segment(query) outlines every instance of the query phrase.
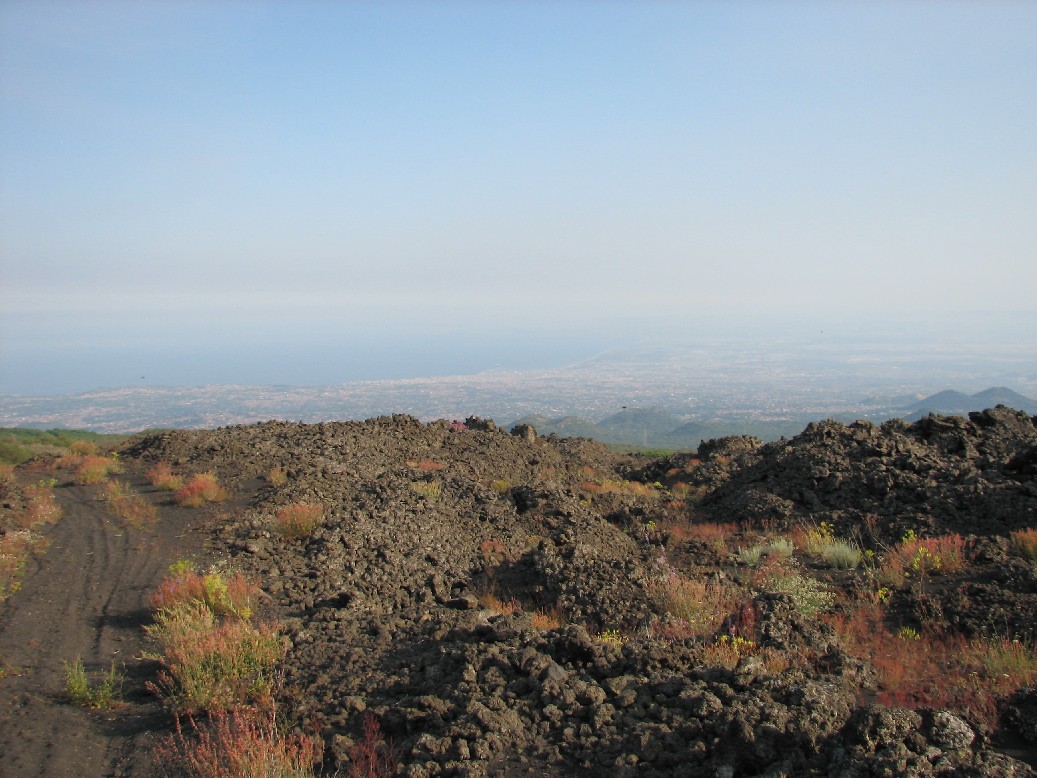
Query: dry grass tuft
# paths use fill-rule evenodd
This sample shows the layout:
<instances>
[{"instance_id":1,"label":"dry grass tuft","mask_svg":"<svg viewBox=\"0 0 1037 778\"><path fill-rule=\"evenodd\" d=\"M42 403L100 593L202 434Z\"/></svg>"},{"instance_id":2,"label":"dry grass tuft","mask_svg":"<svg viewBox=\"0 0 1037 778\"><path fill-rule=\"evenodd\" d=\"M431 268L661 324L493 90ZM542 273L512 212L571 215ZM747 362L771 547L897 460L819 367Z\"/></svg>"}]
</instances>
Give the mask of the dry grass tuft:
<instances>
[{"instance_id":1,"label":"dry grass tuft","mask_svg":"<svg viewBox=\"0 0 1037 778\"><path fill-rule=\"evenodd\" d=\"M731 593L718 584L689 579L675 572L671 572L654 586L653 596L658 607L671 617L686 626L688 636L703 636L715 633L732 610L735 604L735 598ZM671 625L670 630L680 632L680 627Z\"/></svg>"},{"instance_id":2,"label":"dry grass tuft","mask_svg":"<svg viewBox=\"0 0 1037 778\"><path fill-rule=\"evenodd\" d=\"M1024 555L1033 561L1037 561L1037 529L1031 528L1015 531L1011 533L1011 538L1013 546Z\"/></svg>"},{"instance_id":3,"label":"dry grass tuft","mask_svg":"<svg viewBox=\"0 0 1037 778\"><path fill-rule=\"evenodd\" d=\"M534 629L543 630L555 629L561 627L565 622L564 615L560 607L556 606L550 608L543 608L535 612L531 616L531 624Z\"/></svg>"},{"instance_id":4,"label":"dry grass tuft","mask_svg":"<svg viewBox=\"0 0 1037 778\"><path fill-rule=\"evenodd\" d=\"M496 594L490 592L486 592L479 595L478 600L483 607L502 615L510 615L523 610L521 603L515 598L505 601L498 598Z\"/></svg>"},{"instance_id":5,"label":"dry grass tuft","mask_svg":"<svg viewBox=\"0 0 1037 778\"><path fill-rule=\"evenodd\" d=\"M289 479L285 470L279 466L275 466L268 471L265 476L266 481L277 488L286 484Z\"/></svg>"},{"instance_id":6,"label":"dry grass tuft","mask_svg":"<svg viewBox=\"0 0 1037 778\"><path fill-rule=\"evenodd\" d=\"M174 493L174 499L180 506L196 508L209 504L222 502L229 499L229 493L218 482L217 476L211 472L195 474L190 480Z\"/></svg>"},{"instance_id":7,"label":"dry grass tuft","mask_svg":"<svg viewBox=\"0 0 1037 778\"><path fill-rule=\"evenodd\" d=\"M324 510L322 506L316 503L308 502L296 502L277 509L274 515L275 529L286 539L297 539L310 535L324 521Z\"/></svg>"},{"instance_id":8,"label":"dry grass tuft","mask_svg":"<svg viewBox=\"0 0 1037 778\"><path fill-rule=\"evenodd\" d=\"M167 462L159 461L151 468L146 472L146 477L151 484L157 488L164 491L177 492L183 487L183 480L173 472L172 468Z\"/></svg>"},{"instance_id":9,"label":"dry grass tuft","mask_svg":"<svg viewBox=\"0 0 1037 778\"><path fill-rule=\"evenodd\" d=\"M118 474L122 472L122 467L116 460L107 457L95 455L87 455L82 457L81 461L76 469L73 480L80 485L91 485L102 484L106 482L110 474Z\"/></svg>"},{"instance_id":10,"label":"dry grass tuft","mask_svg":"<svg viewBox=\"0 0 1037 778\"><path fill-rule=\"evenodd\" d=\"M105 488L104 496L114 514L134 527L141 527L157 518L157 509L147 499L136 493L128 483L116 481L110 481Z\"/></svg>"}]
</instances>

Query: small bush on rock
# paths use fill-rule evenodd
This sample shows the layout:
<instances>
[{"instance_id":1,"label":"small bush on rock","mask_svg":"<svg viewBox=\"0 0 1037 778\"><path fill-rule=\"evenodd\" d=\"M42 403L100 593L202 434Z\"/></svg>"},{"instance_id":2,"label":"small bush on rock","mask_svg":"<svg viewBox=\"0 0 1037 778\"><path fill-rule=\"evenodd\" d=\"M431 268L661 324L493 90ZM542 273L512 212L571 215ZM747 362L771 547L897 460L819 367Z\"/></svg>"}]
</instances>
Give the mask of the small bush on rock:
<instances>
[{"instance_id":1,"label":"small bush on rock","mask_svg":"<svg viewBox=\"0 0 1037 778\"><path fill-rule=\"evenodd\" d=\"M822 546L820 550L820 555L825 562L834 568L847 570L856 568L860 563L862 556L861 551L855 546L844 541L835 540Z\"/></svg>"},{"instance_id":2,"label":"small bush on rock","mask_svg":"<svg viewBox=\"0 0 1037 778\"><path fill-rule=\"evenodd\" d=\"M274 516L275 528L283 537L290 539L296 539L310 535L324 520L324 510L321 505L309 502L296 502L277 509Z\"/></svg>"},{"instance_id":3,"label":"small bush on rock","mask_svg":"<svg viewBox=\"0 0 1037 778\"><path fill-rule=\"evenodd\" d=\"M286 472L283 468L275 466L268 471L265 477L268 483L276 487L284 486L288 481L288 477Z\"/></svg>"},{"instance_id":4,"label":"small bush on rock","mask_svg":"<svg viewBox=\"0 0 1037 778\"><path fill-rule=\"evenodd\" d=\"M1011 533L1011 538L1013 546L1024 555L1033 561L1037 561L1037 529L1031 528L1015 531Z\"/></svg>"}]
</instances>

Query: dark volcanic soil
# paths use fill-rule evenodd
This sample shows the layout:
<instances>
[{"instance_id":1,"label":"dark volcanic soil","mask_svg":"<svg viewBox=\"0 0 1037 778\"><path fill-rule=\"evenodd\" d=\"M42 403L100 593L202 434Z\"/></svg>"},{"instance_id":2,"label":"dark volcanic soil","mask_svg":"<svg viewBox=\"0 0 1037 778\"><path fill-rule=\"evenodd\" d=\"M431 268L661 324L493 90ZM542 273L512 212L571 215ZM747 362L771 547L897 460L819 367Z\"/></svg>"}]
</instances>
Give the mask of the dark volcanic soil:
<instances>
[{"instance_id":1,"label":"dark volcanic soil","mask_svg":"<svg viewBox=\"0 0 1037 778\"><path fill-rule=\"evenodd\" d=\"M1037 429L1034 418L1001 407L963 419L931 417L912 425L815 423L794 439L766 445L748 437L710 441L697 454L654 461L617 455L592 442L506 433L485 422L422 424L406 416L312 426L277 422L209 431L179 431L139 439L122 452L137 473L162 460L183 474L212 470L236 493L237 504L206 525L198 512L164 506L156 527L117 533L81 488L58 489L67 515L54 530L54 543L21 591L0 608L0 655L23 672L0 681L6 708L0 712L0 774L147 774L128 754L169 724L159 705L139 691L125 711L95 715L59 703L61 661L77 655L105 667L118 648L132 673L145 674L126 655L139 653L146 595L169 562L202 549L251 575L270 596L265 615L282 623L292 642L284 667L283 707L299 722L316 722L327 743L324 773L350 775L349 755L367 716L374 715L395 748L399 775L680 775L697 776L1032 775L1037 756L1037 692L1031 687L1001 701L1001 719L993 724L965 707L882 707L875 668L852 653L821 614L807 613L795 596L771 590L734 552L740 547L823 523L882 558L909 529L922 538L960 532L970 561L964 569L891 587L886 617L892 628L948 628L954 635L1032 639L1037 608L1037 566L1008 543L1010 531L1037 526ZM679 630L659 598L661 582L677 576L735 594L728 620L707 634ZM836 571L798 550L786 566L834 593L823 610L838 614L867 587L876 567ZM324 522L308 538L285 540L273 525L276 508L300 501L320 503ZM688 533L710 523L738 523L723 547ZM744 636L753 646L729 663L710 650ZM256 480L276 465L288 472L288 484L276 488Z\"/></svg>"},{"instance_id":2,"label":"dark volcanic soil","mask_svg":"<svg viewBox=\"0 0 1037 778\"><path fill-rule=\"evenodd\" d=\"M99 488L60 483L54 493L63 511L62 519L48 531L51 543L46 553L33 559L20 591L0 606L0 701L0 776L155 775L147 744L155 732L168 728L169 718L159 701L144 688L155 667L139 658L144 646L143 625L149 620L148 597L161 580L169 564L182 557L197 555L204 535L199 514L168 509L162 520L147 528L135 529L116 521L98 498ZM64 698L65 664L79 657L93 677L115 665L126 677L123 695L127 704L111 711L90 711L68 704ZM21 477L29 481L54 476L51 471L27 471ZM149 490L136 478L139 489Z\"/></svg>"}]
</instances>

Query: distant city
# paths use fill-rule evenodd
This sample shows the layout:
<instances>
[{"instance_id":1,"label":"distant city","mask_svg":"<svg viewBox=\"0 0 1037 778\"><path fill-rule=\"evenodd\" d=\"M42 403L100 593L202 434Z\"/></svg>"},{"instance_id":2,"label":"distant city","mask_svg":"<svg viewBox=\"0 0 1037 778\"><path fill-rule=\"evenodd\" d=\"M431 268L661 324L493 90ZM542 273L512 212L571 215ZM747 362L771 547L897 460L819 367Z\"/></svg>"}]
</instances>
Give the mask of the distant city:
<instances>
[{"instance_id":1,"label":"distant city","mask_svg":"<svg viewBox=\"0 0 1037 778\"><path fill-rule=\"evenodd\" d=\"M154 428L183 427L207 428L275 419L309 422L358 419L403 412L423 420L483 417L506 427L521 420L535 424L541 432L594 437L614 442L651 446L694 447L702 439L730 434L753 434L766 440L796 434L810 421L826 418L881 421L891 417L914 418L928 412L961 413L1001 404L1037 414L1037 346L990 346L938 350L927 346L818 343L651 344L610 351L568 367L542 370L497 370L468 375L353 382L315 387L234 385L191 387L123 387L55 397L0 396L0 426L86 429L101 432L129 433Z\"/></svg>"}]
</instances>

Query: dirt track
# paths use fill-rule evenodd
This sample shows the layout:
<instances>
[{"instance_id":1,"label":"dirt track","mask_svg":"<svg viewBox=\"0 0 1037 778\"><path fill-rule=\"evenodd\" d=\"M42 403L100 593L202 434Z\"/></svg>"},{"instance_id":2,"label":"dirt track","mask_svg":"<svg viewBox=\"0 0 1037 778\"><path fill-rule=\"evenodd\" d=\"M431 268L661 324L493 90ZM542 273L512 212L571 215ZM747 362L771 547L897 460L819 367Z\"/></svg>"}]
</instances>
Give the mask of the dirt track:
<instances>
[{"instance_id":1,"label":"dirt track","mask_svg":"<svg viewBox=\"0 0 1037 778\"><path fill-rule=\"evenodd\" d=\"M48 531L52 544L28 569L21 590L0 607L0 659L8 674L0 684L0 776L141 776L154 774L146 739L168 727L168 717L158 700L144 689L145 679L154 669L138 658L144 646L142 627L148 617L147 598L171 563L192 552L190 537L165 515L153 527L130 529L111 516L93 488L59 483L54 494L64 510L62 519ZM69 704L63 697L65 682L64 663L79 656L94 680L114 663L126 677L123 693L125 704L114 710L92 711ZM137 481L134 485L144 494L150 490ZM181 523L188 514L181 512L177 517Z\"/></svg>"}]
</instances>

